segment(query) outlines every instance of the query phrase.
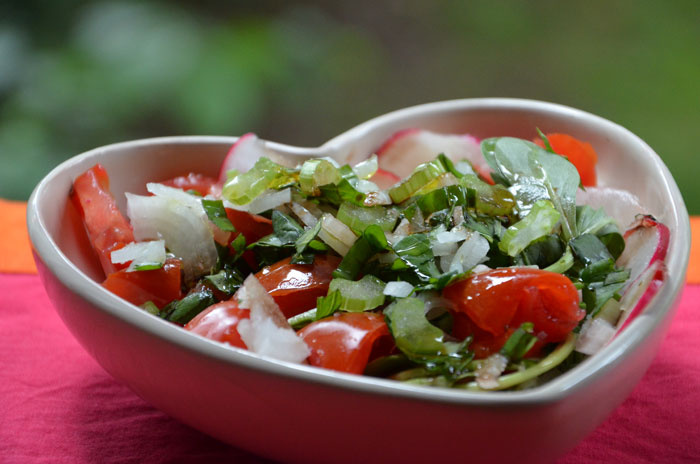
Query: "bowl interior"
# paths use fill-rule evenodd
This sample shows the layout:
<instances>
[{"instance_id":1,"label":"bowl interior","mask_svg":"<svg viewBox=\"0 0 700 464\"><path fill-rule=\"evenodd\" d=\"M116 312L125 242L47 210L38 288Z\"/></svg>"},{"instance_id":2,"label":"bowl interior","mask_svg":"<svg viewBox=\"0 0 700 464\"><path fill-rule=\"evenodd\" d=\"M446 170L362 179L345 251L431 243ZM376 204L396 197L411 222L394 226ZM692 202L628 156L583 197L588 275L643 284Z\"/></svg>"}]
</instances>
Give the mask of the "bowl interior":
<instances>
[{"instance_id":1,"label":"bowl interior","mask_svg":"<svg viewBox=\"0 0 700 464\"><path fill-rule=\"evenodd\" d=\"M641 332L637 331L627 339L620 337L607 350L607 359L600 357L602 366L621 357L620 347L634 347L644 339L657 323L667 314L684 278L689 244L689 233L687 213L679 192L668 171L655 153L639 138L616 124L581 111L557 105L513 99L489 99L485 100L464 100L424 105L399 111L370 120L332 139L323 146L330 149L339 160L357 161L372 153L393 133L403 128L420 127L446 133L469 133L481 138L507 135L531 139L536 137L536 127L545 132L564 132L590 142L599 154L599 184L618 187L635 193L651 213L669 226L672 236L667 262L670 269L669 280L646 312L652 319ZM97 282L103 279L102 273L90 249L77 212L68 200L72 179L96 163L101 163L110 175L112 191L123 211L125 206L124 192L144 193L146 182L163 180L192 172L216 176L221 162L236 137L172 137L114 144L82 154L60 165L38 186L30 202L30 233L37 252L58 277L80 292L107 292L99 286L75 286L76 279L65 275L66 269ZM564 375L542 391L564 390L579 382L597 367L588 362L580 368L581 374ZM124 311L134 311L129 305L124 304Z\"/></svg>"}]
</instances>

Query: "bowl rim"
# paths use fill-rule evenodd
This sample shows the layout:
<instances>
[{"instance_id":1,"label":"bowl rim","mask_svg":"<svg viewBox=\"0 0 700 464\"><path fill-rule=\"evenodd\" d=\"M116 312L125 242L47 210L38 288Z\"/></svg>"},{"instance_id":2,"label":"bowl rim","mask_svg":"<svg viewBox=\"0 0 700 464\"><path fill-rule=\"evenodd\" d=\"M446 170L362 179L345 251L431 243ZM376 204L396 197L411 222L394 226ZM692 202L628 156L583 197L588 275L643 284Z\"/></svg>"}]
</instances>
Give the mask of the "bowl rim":
<instances>
[{"instance_id":1,"label":"bowl rim","mask_svg":"<svg viewBox=\"0 0 700 464\"><path fill-rule=\"evenodd\" d=\"M121 142L96 148L75 156L58 165L41 180L30 196L27 209L27 226L35 255L63 285L104 312L158 338L200 355L226 364L306 382L365 393L393 396L428 402L488 406L529 406L560 401L591 384L625 361L632 351L646 340L657 326L672 315L684 283L689 258L690 238L689 217L680 192L668 169L651 147L627 129L604 118L564 105L533 100L506 98L481 98L440 101L404 108L368 120L327 141L322 147L336 147L351 143L372 129L410 116L455 111L490 109L544 112L586 121L618 132L636 142L641 152L651 160L662 175L664 196L670 198L672 224L666 224L675 232L666 260L670 270L681 270L668 273L666 282L648 304L655 309L639 316L618 336L597 354L587 359L571 370L533 389L518 391L479 392L433 387L415 386L389 380L343 373L280 361L222 344L188 332L166 321L142 311L134 311L134 306L104 289L75 266L57 246L41 215L40 204L49 185L65 171L89 158L96 157L119 149L178 144L233 144L239 137L217 136L182 136L160 137Z\"/></svg>"}]
</instances>

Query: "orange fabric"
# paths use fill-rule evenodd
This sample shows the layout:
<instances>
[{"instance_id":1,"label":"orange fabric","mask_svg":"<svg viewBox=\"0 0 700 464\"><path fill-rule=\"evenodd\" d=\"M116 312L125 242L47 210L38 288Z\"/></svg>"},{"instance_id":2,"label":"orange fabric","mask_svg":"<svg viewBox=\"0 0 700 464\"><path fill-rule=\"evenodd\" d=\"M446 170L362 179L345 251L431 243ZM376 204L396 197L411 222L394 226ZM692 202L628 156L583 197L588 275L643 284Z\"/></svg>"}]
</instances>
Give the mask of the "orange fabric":
<instances>
[{"instance_id":1,"label":"orange fabric","mask_svg":"<svg viewBox=\"0 0 700 464\"><path fill-rule=\"evenodd\" d=\"M0 199L0 215L2 226L0 226L0 272L17 273L36 273L36 269L31 252L31 247L27 232L26 219L26 202L21 202L9 201Z\"/></svg>"},{"instance_id":2,"label":"orange fabric","mask_svg":"<svg viewBox=\"0 0 700 464\"><path fill-rule=\"evenodd\" d=\"M26 218L26 202L9 201L0 199L0 216L2 220L0 228L0 272L17 273L36 273L36 269L31 252L31 246L27 235ZM690 256L690 261L687 274L687 283L700 284L700 216L695 216L690 218L692 237Z\"/></svg>"}]
</instances>

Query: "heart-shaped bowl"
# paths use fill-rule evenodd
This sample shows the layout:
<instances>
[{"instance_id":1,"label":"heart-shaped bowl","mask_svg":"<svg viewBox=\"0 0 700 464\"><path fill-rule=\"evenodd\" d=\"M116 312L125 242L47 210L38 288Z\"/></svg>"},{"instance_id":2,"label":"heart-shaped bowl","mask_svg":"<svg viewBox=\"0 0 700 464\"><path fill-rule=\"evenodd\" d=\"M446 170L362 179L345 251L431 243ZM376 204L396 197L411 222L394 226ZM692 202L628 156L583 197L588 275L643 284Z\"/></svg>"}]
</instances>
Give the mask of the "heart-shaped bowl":
<instances>
[{"instance_id":1,"label":"heart-shaped bowl","mask_svg":"<svg viewBox=\"0 0 700 464\"><path fill-rule=\"evenodd\" d=\"M314 149L295 148L267 141L268 148L290 157L329 155L341 161L356 161L367 156L398 129L417 127L445 133L470 133L480 138L507 135L532 139L536 127L546 132L563 132L591 142L599 154L599 184L627 189L638 196L647 210L670 228L670 245L666 259L668 274L662 287L640 315L608 345L570 371L530 391L476 392L407 385L397 382L286 363L204 339L140 310L101 287L102 273L86 239L82 223L68 198L73 178L98 162L110 173L111 188L121 207L125 207L124 192L145 193L145 182L163 180L192 171L215 176L235 137L190 136L138 140L106 146L83 153L59 165L38 184L28 203L28 227L38 269L50 299L69 330L105 370L151 404L183 422L225 442L275 460L294 462L436 462L467 458L472 462L548 462L563 454L595 428L627 396L648 367L670 323L684 280L688 261L690 234L688 215L676 183L656 153L638 137L615 123L582 111L555 104L517 99L467 99L426 104L396 111L365 122Z\"/></svg>"}]
</instances>

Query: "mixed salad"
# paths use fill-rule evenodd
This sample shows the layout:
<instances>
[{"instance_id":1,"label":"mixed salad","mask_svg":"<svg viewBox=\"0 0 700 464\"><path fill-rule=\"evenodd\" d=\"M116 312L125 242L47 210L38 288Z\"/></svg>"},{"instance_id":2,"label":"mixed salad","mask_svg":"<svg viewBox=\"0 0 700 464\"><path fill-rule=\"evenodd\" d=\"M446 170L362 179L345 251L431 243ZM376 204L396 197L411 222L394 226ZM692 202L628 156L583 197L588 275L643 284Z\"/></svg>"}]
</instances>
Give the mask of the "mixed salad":
<instances>
[{"instance_id":1,"label":"mixed salad","mask_svg":"<svg viewBox=\"0 0 700 464\"><path fill-rule=\"evenodd\" d=\"M662 283L669 229L644 212L633 194L596 185L596 153L590 145L565 134L540 134L532 141L508 137L484 139L412 129L398 132L367 159L351 167L329 158L310 159L295 167L266 149L266 144L251 133L239 138L225 159L218 179L195 173L145 186L149 195L128 194L125 217L110 194L108 173L98 164L75 179L71 194L106 276L102 286L131 303L203 337L290 362L418 384L477 390L521 389L534 386L565 371L602 347L643 307Z\"/></svg>"}]
</instances>

